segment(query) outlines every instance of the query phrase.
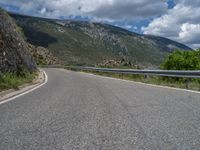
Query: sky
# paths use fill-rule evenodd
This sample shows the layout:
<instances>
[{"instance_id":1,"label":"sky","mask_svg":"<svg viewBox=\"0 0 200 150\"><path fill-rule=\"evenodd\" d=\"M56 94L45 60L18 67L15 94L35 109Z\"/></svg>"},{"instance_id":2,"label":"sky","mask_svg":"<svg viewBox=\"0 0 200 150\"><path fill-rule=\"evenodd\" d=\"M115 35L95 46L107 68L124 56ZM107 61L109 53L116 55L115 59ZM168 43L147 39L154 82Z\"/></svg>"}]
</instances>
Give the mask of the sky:
<instances>
[{"instance_id":1,"label":"sky","mask_svg":"<svg viewBox=\"0 0 200 150\"><path fill-rule=\"evenodd\" d=\"M91 21L108 23L117 26L124 28L128 30L142 34L150 34L165 37L179 42L187 45L195 49L200 47L200 0L0 0L0 6L9 11L27 15L43 17L49 18L70 19L88 20Z\"/></svg>"}]
</instances>

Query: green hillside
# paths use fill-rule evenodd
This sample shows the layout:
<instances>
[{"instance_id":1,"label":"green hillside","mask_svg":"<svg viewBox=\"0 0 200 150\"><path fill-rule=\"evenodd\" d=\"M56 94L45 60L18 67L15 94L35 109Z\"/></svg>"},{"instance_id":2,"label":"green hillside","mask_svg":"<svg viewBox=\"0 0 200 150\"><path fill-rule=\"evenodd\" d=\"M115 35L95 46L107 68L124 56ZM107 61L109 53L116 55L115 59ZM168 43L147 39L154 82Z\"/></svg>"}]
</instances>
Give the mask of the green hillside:
<instances>
[{"instance_id":1,"label":"green hillside","mask_svg":"<svg viewBox=\"0 0 200 150\"><path fill-rule=\"evenodd\" d=\"M54 55L69 65L83 65L92 66L101 64L109 60L128 62L125 64L134 65L138 65L144 67L154 67L159 65L163 60L164 56L168 53L173 51L177 49L187 50L191 50L189 47L165 38L158 37L147 35L141 35L113 26L105 24L88 22L75 21L65 20L66 21L59 20L55 20L39 18L17 15L12 14L11 16L16 20L17 24L23 28L24 34L27 39L27 41L34 45L38 46L42 46L49 49Z\"/></svg>"}]
</instances>

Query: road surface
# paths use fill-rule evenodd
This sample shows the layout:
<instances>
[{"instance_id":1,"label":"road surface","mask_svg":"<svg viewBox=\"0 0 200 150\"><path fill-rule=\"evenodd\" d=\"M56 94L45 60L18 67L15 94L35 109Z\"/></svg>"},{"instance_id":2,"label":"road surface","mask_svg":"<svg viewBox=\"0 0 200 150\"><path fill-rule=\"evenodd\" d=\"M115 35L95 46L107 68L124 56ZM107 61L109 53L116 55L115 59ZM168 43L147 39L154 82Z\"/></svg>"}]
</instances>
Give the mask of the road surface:
<instances>
[{"instance_id":1,"label":"road surface","mask_svg":"<svg viewBox=\"0 0 200 150\"><path fill-rule=\"evenodd\" d=\"M4 104L0 105L0 150L94 150L137 150L141 149L154 150L183 150L200 149L200 94L144 85L132 82L105 78L83 73L72 72L59 69L45 69L48 76L48 81L45 85L30 93Z\"/></svg>"}]
</instances>

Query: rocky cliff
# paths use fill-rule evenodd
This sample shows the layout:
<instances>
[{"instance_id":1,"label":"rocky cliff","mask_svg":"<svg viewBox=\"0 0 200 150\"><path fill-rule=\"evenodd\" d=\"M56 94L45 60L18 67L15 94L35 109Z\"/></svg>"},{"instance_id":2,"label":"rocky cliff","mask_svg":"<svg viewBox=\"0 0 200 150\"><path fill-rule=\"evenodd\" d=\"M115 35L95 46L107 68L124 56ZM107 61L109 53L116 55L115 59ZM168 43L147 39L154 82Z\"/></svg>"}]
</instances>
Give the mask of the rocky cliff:
<instances>
[{"instance_id":1,"label":"rocky cliff","mask_svg":"<svg viewBox=\"0 0 200 150\"><path fill-rule=\"evenodd\" d=\"M53 55L49 50L45 48L40 46L36 46L29 44L28 43L29 50L34 58L35 62L36 60L37 65L51 65L62 64L64 63L57 58L58 57L53 56Z\"/></svg>"},{"instance_id":2,"label":"rocky cliff","mask_svg":"<svg viewBox=\"0 0 200 150\"><path fill-rule=\"evenodd\" d=\"M36 70L36 64L33 58L28 49L28 44L24 41L23 36L20 29L11 18L4 10L0 9L0 74L8 72L12 72L19 73L23 70L25 69L29 71L33 71Z\"/></svg>"}]
</instances>

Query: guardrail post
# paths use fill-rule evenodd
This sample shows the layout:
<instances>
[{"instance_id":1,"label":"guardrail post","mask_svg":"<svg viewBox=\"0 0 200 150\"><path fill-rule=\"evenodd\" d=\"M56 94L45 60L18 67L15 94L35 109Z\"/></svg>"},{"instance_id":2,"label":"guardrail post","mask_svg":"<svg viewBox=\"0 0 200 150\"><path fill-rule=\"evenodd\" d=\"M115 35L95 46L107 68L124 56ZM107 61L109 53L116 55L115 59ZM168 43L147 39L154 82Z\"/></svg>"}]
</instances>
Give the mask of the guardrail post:
<instances>
[{"instance_id":1,"label":"guardrail post","mask_svg":"<svg viewBox=\"0 0 200 150\"><path fill-rule=\"evenodd\" d=\"M199 89L200 91L200 80L198 80Z\"/></svg>"},{"instance_id":2,"label":"guardrail post","mask_svg":"<svg viewBox=\"0 0 200 150\"><path fill-rule=\"evenodd\" d=\"M123 73L119 73L119 78L123 79Z\"/></svg>"},{"instance_id":3,"label":"guardrail post","mask_svg":"<svg viewBox=\"0 0 200 150\"><path fill-rule=\"evenodd\" d=\"M146 81L148 81L149 77L149 75L144 75L145 82Z\"/></svg>"},{"instance_id":4,"label":"guardrail post","mask_svg":"<svg viewBox=\"0 0 200 150\"><path fill-rule=\"evenodd\" d=\"M185 84L187 85L185 86L187 90L188 88L189 90L189 85L191 81L191 78L187 78Z\"/></svg>"}]
</instances>

